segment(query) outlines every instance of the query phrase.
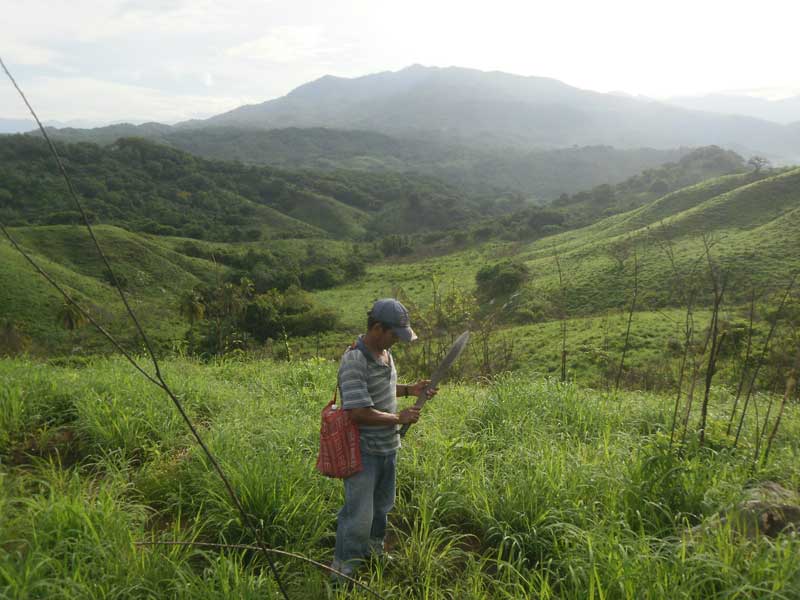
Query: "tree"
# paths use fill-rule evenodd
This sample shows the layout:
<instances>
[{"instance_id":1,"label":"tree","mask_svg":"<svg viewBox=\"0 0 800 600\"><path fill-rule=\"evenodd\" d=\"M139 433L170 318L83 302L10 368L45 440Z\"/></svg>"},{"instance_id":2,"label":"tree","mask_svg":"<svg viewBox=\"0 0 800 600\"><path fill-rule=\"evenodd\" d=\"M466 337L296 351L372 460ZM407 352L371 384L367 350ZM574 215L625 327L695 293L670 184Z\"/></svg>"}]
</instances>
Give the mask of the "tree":
<instances>
[{"instance_id":1,"label":"tree","mask_svg":"<svg viewBox=\"0 0 800 600\"><path fill-rule=\"evenodd\" d=\"M381 250L385 256L402 255L406 255L412 253L412 248L408 236L403 236L395 234L391 234L383 238L380 244Z\"/></svg>"},{"instance_id":2,"label":"tree","mask_svg":"<svg viewBox=\"0 0 800 600\"><path fill-rule=\"evenodd\" d=\"M616 263L617 271L622 272L624 269L625 263L631 254L632 244L628 239L607 246L607 250L609 257L613 259Z\"/></svg>"},{"instance_id":3,"label":"tree","mask_svg":"<svg viewBox=\"0 0 800 600\"><path fill-rule=\"evenodd\" d=\"M191 325L204 318L206 310L202 295L197 289L184 294L181 298L179 309L182 315L188 320Z\"/></svg>"},{"instance_id":4,"label":"tree","mask_svg":"<svg viewBox=\"0 0 800 600\"><path fill-rule=\"evenodd\" d=\"M6 320L0 327L0 356L13 356L24 352L30 345L30 339L21 332L17 324L10 320Z\"/></svg>"},{"instance_id":5,"label":"tree","mask_svg":"<svg viewBox=\"0 0 800 600\"><path fill-rule=\"evenodd\" d=\"M304 272L302 276L302 281L304 288L312 290L318 290L331 288L340 282L340 278L330 269L324 266L317 266Z\"/></svg>"},{"instance_id":6,"label":"tree","mask_svg":"<svg viewBox=\"0 0 800 600\"><path fill-rule=\"evenodd\" d=\"M669 190L669 184L662 179L657 179L651 184L650 189L651 192L661 195L666 194Z\"/></svg>"},{"instance_id":7,"label":"tree","mask_svg":"<svg viewBox=\"0 0 800 600\"><path fill-rule=\"evenodd\" d=\"M759 175L762 170L767 170L771 168L771 163L767 158L757 155L750 158L747 162L748 166L752 167L754 175Z\"/></svg>"},{"instance_id":8,"label":"tree","mask_svg":"<svg viewBox=\"0 0 800 600\"><path fill-rule=\"evenodd\" d=\"M75 304L65 301L59 311L57 317L57 321L61 326L70 331L74 331L84 326L88 323L88 320Z\"/></svg>"},{"instance_id":9,"label":"tree","mask_svg":"<svg viewBox=\"0 0 800 600\"><path fill-rule=\"evenodd\" d=\"M615 199L615 190L610 184L602 184L592 189L592 197L596 203L604 205L610 204Z\"/></svg>"},{"instance_id":10,"label":"tree","mask_svg":"<svg viewBox=\"0 0 800 600\"><path fill-rule=\"evenodd\" d=\"M488 265L480 269L476 275L477 294L482 298L487 299L496 296L504 296L512 294L522 285L529 275L529 270L525 264L511 261L504 261L493 265Z\"/></svg>"}]
</instances>

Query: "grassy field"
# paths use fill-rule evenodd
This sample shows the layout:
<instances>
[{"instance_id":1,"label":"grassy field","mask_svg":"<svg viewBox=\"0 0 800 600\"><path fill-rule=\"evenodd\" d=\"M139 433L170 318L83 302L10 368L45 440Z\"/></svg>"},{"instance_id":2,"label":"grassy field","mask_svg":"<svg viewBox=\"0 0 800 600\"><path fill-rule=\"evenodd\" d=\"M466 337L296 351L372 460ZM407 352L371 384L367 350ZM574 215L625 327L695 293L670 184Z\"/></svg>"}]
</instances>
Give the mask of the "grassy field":
<instances>
[{"instance_id":1,"label":"grassy field","mask_svg":"<svg viewBox=\"0 0 800 600\"><path fill-rule=\"evenodd\" d=\"M766 466L752 464L754 421L747 422L737 451L724 431L732 400L725 388L713 389L706 448L697 448L694 413L684 449L669 448L672 398L639 393L610 394L553 381L531 367L480 386L469 381L445 386L406 439L400 457L398 501L390 522L392 560L372 562L361 579L385 597L414 599L555 598L800 598L800 543L794 536L746 538L729 526L691 530L746 496L746 489L769 479L796 491L800 486L800 413L790 406ZM278 593L260 555L203 548L136 545L142 541L253 542L168 399L119 359L97 359L77 369L18 359L0 360L0 595L5 598L276 598ZM166 376L226 469L247 510L261 523L267 544L326 562L331 558L336 511L341 501L341 484L314 473L319 413L335 383L335 362L315 360L286 363L225 361L206 364L173 359L164 365ZM283 557L277 564L293 598L368 598L364 592L330 593L323 572Z\"/></svg>"}]
</instances>

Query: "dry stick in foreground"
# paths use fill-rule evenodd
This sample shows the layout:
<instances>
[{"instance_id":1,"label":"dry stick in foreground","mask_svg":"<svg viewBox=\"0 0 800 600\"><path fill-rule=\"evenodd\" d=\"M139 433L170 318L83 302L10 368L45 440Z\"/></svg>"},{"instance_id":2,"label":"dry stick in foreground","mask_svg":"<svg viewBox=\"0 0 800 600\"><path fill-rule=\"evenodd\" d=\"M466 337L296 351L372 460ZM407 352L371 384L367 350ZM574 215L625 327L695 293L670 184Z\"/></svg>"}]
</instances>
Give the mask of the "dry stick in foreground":
<instances>
[{"instance_id":1,"label":"dry stick in foreground","mask_svg":"<svg viewBox=\"0 0 800 600\"><path fill-rule=\"evenodd\" d=\"M766 464L772 445L780 424L786 403L791 396L793 396L796 388L798 372L800 369L800 349L799 347L795 357L794 364L787 377L785 390L774 425L770 433L764 455L762 461L762 466Z\"/></svg>"},{"instance_id":2,"label":"dry stick in foreground","mask_svg":"<svg viewBox=\"0 0 800 600\"><path fill-rule=\"evenodd\" d=\"M560 299L559 313L562 344L561 357L561 382L566 381L566 363L567 357L566 342L567 332L566 309L566 294L562 271L559 256L554 247L554 257L556 264L559 279Z\"/></svg>"},{"instance_id":3,"label":"dry stick in foreground","mask_svg":"<svg viewBox=\"0 0 800 600\"><path fill-rule=\"evenodd\" d=\"M749 313L749 317L748 334L746 352L742 367L742 371L733 406L726 431L726 436L730 435L733 423L736 413L748 370L752 348L753 329L756 295L756 290L753 286L751 293L751 299Z\"/></svg>"},{"instance_id":4,"label":"dry stick in foreground","mask_svg":"<svg viewBox=\"0 0 800 600\"><path fill-rule=\"evenodd\" d=\"M750 399L752 395L758 373L765 360L772 337L779 321L779 317L799 273L795 272L792 276L786 288L780 303L774 320L771 326L761 352L750 381L740 417L733 445L733 449L737 447ZM759 427L757 422L756 427Z\"/></svg>"},{"instance_id":5,"label":"dry stick in foreground","mask_svg":"<svg viewBox=\"0 0 800 600\"><path fill-rule=\"evenodd\" d=\"M687 396L687 402L683 419L683 430L681 438L681 445L684 446L688 430L688 423L690 418L693 401L694 391L697 381L701 363L703 358L708 350L708 346L712 336L712 332L714 328L714 315L712 315L712 321L709 325L701 352L693 361L693 365L689 390Z\"/></svg>"},{"instance_id":6,"label":"dry stick in foreground","mask_svg":"<svg viewBox=\"0 0 800 600\"><path fill-rule=\"evenodd\" d=\"M670 439L670 447L673 443L677 422L677 416L679 411L685 373L690 349L694 334L694 321L692 309L693 299L692 294L687 301L687 310L685 322L685 335L684 346L679 369L679 377L677 387L677 392L674 406Z\"/></svg>"},{"instance_id":7,"label":"dry stick in foreground","mask_svg":"<svg viewBox=\"0 0 800 600\"><path fill-rule=\"evenodd\" d=\"M694 317L693 310L696 291L696 287L687 283L693 279L694 266L689 277L685 277L678 267L669 231L666 225L662 223L658 234L655 238L656 242L665 253L669 261L675 280L675 287L679 292L686 309L683 352L681 358L678 375L677 389L672 418L670 437L670 448L674 442L686 369L694 334ZM703 257L699 257L695 264L698 264Z\"/></svg>"},{"instance_id":8,"label":"dry stick in foreground","mask_svg":"<svg viewBox=\"0 0 800 600\"><path fill-rule=\"evenodd\" d=\"M638 278L639 266L636 248L634 246L633 250L634 272L634 281L632 299L629 312L623 348L618 369L615 385L615 393L619 390L620 383L624 367L624 363L629 345L630 334L632 322L636 306L638 291Z\"/></svg>"},{"instance_id":9,"label":"dry stick in foreground","mask_svg":"<svg viewBox=\"0 0 800 600\"><path fill-rule=\"evenodd\" d=\"M765 438L766 436L772 409L774 401L774 395L770 395L770 399L768 405L766 414L764 420L764 424L760 434L758 436L755 449L753 460L755 465L756 461L757 462L760 451L761 440Z\"/></svg>"},{"instance_id":10,"label":"dry stick in foreground","mask_svg":"<svg viewBox=\"0 0 800 600\"><path fill-rule=\"evenodd\" d=\"M704 234L703 241L709 268L709 274L713 286L714 300L710 335L711 339L711 345L706 372L704 397L701 407L701 418L699 428L699 446L703 448L704 444L711 384L716 368L716 363L725 334L719 335L719 312L725 290L726 281L723 275L721 283L711 257L708 239Z\"/></svg>"},{"instance_id":11,"label":"dry stick in foreground","mask_svg":"<svg viewBox=\"0 0 800 600\"><path fill-rule=\"evenodd\" d=\"M716 363L726 332L719 333L719 310L724 288L724 283L717 301L716 297L713 309L711 339L712 344L710 349L705 379L705 387L704 396L701 408L701 419L699 427L699 446L703 447L705 439L705 434L711 385L712 380L716 370Z\"/></svg>"},{"instance_id":12,"label":"dry stick in foreground","mask_svg":"<svg viewBox=\"0 0 800 600\"><path fill-rule=\"evenodd\" d=\"M687 403L683 420L683 430L681 440L681 445L684 446L688 430L688 426L693 402L694 392L698 377L703 356L706 354L714 329L714 325L716 314L712 312L712 320L708 328L702 349L693 362L693 366L689 390L687 396ZM710 245L708 241L708 237L704 233L703 240L705 249L699 260L707 257L710 250Z\"/></svg>"},{"instance_id":13,"label":"dry stick in foreground","mask_svg":"<svg viewBox=\"0 0 800 600\"><path fill-rule=\"evenodd\" d=\"M758 462L758 458L760 454L761 442L766 436L772 409L774 402L774 395L771 394L764 420L763 428L757 436L753 458L753 466ZM794 367L790 372L789 379L791 379ZM758 422L756 422L756 427L758 430ZM783 409L783 403L780 408ZM785 402L785 397L782 401ZM788 378L787 383L788 385Z\"/></svg>"}]
</instances>

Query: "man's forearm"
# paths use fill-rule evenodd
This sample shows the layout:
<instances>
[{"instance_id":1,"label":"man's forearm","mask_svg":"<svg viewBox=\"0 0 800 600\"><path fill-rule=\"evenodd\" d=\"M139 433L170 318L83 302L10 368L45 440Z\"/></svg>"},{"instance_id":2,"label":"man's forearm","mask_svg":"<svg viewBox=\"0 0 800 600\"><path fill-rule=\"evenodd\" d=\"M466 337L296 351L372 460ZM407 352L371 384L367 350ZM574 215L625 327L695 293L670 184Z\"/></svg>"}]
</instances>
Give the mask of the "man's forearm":
<instances>
[{"instance_id":1,"label":"man's forearm","mask_svg":"<svg viewBox=\"0 0 800 600\"><path fill-rule=\"evenodd\" d=\"M419 418L419 409L412 406L404 410L397 414L379 411L371 407L358 408L350 410L352 420L358 425L379 426L387 427L409 423L415 423Z\"/></svg>"},{"instance_id":2,"label":"man's forearm","mask_svg":"<svg viewBox=\"0 0 800 600\"><path fill-rule=\"evenodd\" d=\"M354 422L359 425L376 426L391 426L400 424L399 416L396 414L379 411L371 407L359 408L350 410L351 417Z\"/></svg>"}]
</instances>

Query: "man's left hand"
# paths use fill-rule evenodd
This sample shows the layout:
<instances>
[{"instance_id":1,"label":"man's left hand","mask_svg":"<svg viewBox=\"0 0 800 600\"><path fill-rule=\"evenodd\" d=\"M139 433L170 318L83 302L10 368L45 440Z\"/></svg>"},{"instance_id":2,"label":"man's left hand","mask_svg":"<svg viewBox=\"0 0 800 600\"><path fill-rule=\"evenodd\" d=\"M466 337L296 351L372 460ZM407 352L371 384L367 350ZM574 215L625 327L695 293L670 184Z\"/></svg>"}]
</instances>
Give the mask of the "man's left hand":
<instances>
[{"instance_id":1,"label":"man's left hand","mask_svg":"<svg viewBox=\"0 0 800 600\"><path fill-rule=\"evenodd\" d=\"M415 383L408 386L408 392L409 396L414 396L416 397L431 384L431 380L427 379L425 380L420 380ZM436 395L438 391L438 388L434 387L427 390L427 398L429 399Z\"/></svg>"}]
</instances>

